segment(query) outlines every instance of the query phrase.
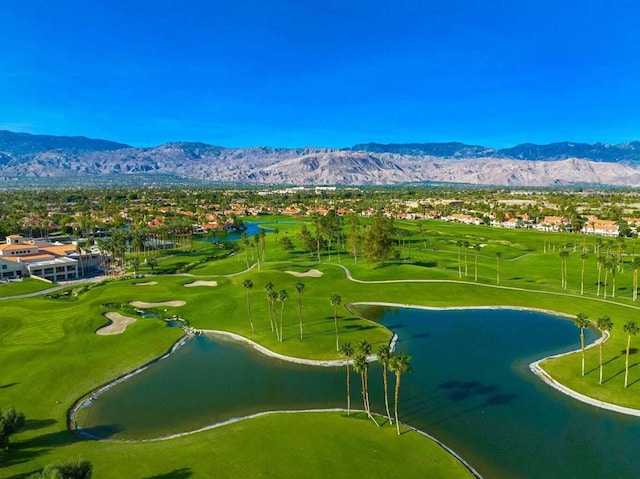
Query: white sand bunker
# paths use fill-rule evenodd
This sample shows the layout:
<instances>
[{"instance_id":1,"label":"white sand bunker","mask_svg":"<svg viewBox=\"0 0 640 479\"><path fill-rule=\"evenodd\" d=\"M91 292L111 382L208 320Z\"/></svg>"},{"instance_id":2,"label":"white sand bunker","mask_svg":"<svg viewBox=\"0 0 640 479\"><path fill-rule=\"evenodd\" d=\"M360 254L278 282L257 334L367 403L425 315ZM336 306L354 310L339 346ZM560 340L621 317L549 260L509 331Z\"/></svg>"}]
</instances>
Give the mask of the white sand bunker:
<instances>
[{"instance_id":1,"label":"white sand bunker","mask_svg":"<svg viewBox=\"0 0 640 479\"><path fill-rule=\"evenodd\" d=\"M139 308L150 308L167 306L176 307L182 306L186 304L185 301L179 300L174 300L168 301L163 302L153 303L138 301L133 301L129 303L132 306Z\"/></svg>"},{"instance_id":2,"label":"white sand bunker","mask_svg":"<svg viewBox=\"0 0 640 479\"><path fill-rule=\"evenodd\" d=\"M135 286L147 286L156 285L158 284L157 281L148 281L150 282L134 283Z\"/></svg>"},{"instance_id":3,"label":"white sand bunker","mask_svg":"<svg viewBox=\"0 0 640 479\"><path fill-rule=\"evenodd\" d=\"M128 325L136 321L136 318L121 315L120 313L114 312L108 312L104 314L112 323L97 330L95 334L102 335L108 335L119 334L123 333Z\"/></svg>"},{"instance_id":4,"label":"white sand bunker","mask_svg":"<svg viewBox=\"0 0 640 479\"><path fill-rule=\"evenodd\" d=\"M320 277L324 274L322 272L316 269L312 269L305 272L284 271L285 273L298 277Z\"/></svg>"},{"instance_id":5,"label":"white sand bunker","mask_svg":"<svg viewBox=\"0 0 640 479\"><path fill-rule=\"evenodd\" d=\"M218 286L217 281L207 281L200 280L193 282L182 285L185 287L194 287L201 286L214 287Z\"/></svg>"}]
</instances>

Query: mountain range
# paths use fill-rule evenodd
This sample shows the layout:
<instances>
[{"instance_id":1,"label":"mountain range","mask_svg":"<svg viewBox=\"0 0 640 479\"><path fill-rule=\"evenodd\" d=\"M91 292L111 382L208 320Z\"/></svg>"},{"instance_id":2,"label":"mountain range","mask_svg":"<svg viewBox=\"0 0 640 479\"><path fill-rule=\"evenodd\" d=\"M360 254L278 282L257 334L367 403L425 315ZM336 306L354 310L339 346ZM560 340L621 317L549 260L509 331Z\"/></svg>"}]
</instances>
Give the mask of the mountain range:
<instances>
[{"instance_id":1,"label":"mountain range","mask_svg":"<svg viewBox=\"0 0 640 479\"><path fill-rule=\"evenodd\" d=\"M541 145L528 143L501 149L458 143L357 144L350 148L274 148L268 147L230 148L190 142L175 142L147 148L139 148L116 142L77 137L38 135L0 131L0 178L72 178L77 181L102 176L140 175L147 177L166 175L199 182L253 185L382 185L430 182L531 187L583 185L640 186L640 142L613 144L598 143L592 144L564 142Z\"/></svg>"}]
</instances>

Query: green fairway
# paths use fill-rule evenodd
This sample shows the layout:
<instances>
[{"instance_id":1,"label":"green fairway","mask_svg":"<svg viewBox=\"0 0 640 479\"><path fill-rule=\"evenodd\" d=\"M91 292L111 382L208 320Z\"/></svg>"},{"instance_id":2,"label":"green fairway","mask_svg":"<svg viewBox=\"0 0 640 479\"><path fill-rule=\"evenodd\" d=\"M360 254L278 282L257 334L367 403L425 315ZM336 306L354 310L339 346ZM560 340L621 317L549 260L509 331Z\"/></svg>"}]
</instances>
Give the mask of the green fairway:
<instances>
[{"instance_id":1,"label":"green fairway","mask_svg":"<svg viewBox=\"0 0 640 479\"><path fill-rule=\"evenodd\" d=\"M598 385L598 348L586 351L587 376L581 377L579 352L542 364L555 379L590 397L640 409L640 371L631 367L629 388L623 386L626 339L621 326L640 312L640 305L632 300L632 259L636 240L629 240L620 254L620 265L615 272L615 292L609 272L604 299L604 271L599 286L594 238L561 233L501 229L436 222L398 222L397 257L382 264L366 264L361 256L357 262L343 245L320 251L303 252L299 224L283 217L277 234L267 233L265 258L252 249L231 254L216 245L195 241L189 251L161 252L152 277L112 281L54 299L43 297L3 300L0 327L0 364L5 365L0 383L0 407L15 405L30 421L24 431L14 436L11 451L0 454L9 477L29 473L58 458L82 454L95 464L96 477L145 477L173 472L175 477L238 476L238 467L250 472L244 477L315 477L313 471L336 470L335 477L358 476L389 477L406 468L398 477L407 477L414 468L429 470L429 477L465 477L465 472L440 476L439 465L450 471L450 456L413 432L396 438L391 428L378 429L369 422L334 414L269 416L170 441L124 445L75 440L66 430L66 411L76 400L98 386L166 352L182 333L179 328L168 328L160 319L140 317L128 303L134 301L159 302L183 300L183 307L160 306L144 310L162 317L180 316L195 328L235 332L283 355L319 360L336 359L333 310L328 298L338 294L343 302L337 311L340 342L383 344L393 333L343 307L352 302L382 302L440 307L507 306L548 310L571 315L584 311L592 321L609 314L614 324L610 340L604 345L605 383ZM275 303L278 320L284 311L283 342L271 332L265 283L273 283L275 291L288 290L288 301ZM95 331L109 322L103 315L110 310L138 318L120 335L98 336ZM295 282L306 285L300 299L305 338L300 338ZM560 250L567 250L567 289L562 288ZM0 294L11 296L34 290L11 283ZM275 461L274 456L293 447L299 449L292 461ZM277 240L287 236L293 241L294 251L284 251ZM198 279L217 282L217 286L184 287ZM134 456L137 470L128 476L125 467ZM255 333L251 332L247 300L251 304ZM322 276L293 276L314 269ZM254 286L249 292L242 284L249 278ZM617 254L618 243L612 243L609 254ZM161 274L186 272L191 276ZM576 327L576 349L579 345L579 332ZM140 272L151 273L144 265Z\"/></svg>"}]
</instances>

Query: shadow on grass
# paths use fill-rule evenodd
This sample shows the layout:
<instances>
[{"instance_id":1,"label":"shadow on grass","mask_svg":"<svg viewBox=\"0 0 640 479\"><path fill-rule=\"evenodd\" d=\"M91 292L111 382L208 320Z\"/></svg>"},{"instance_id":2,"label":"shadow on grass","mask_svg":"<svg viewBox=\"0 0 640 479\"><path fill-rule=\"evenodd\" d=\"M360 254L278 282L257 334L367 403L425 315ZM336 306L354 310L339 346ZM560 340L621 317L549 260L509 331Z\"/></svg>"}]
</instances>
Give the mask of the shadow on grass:
<instances>
[{"instance_id":1,"label":"shadow on grass","mask_svg":"<svg viewBox=\"0 0 640 479\"><path fill-rule=\"evenodd\" d=\"M52 425L57 423L57 421L53 419L27 419L23 430L35 430L44 428Z\"/></svg>"},{"instance_id":2,"label":"shadow on grass","mask_svg":"<svg viewBox=\"0 0 640 479\"><path fill-rule=\"evenodd\" d=\"M14 383L9 383L2 385L0 385L0 389L7 389L14 386L21 384L17 382L12 382Z\"/></svg>"},{"instance_id":3,"label":"shadow on grass","mask_svg":"<svg viewBox=\"0 0 640 479\"><path fill-rule=\"evenodd\" d=\"M180 468L166 473L150 476L141 479L184 479L189 478L193 476L192 470L189 468Z\"/></svg>"}]
</instances>

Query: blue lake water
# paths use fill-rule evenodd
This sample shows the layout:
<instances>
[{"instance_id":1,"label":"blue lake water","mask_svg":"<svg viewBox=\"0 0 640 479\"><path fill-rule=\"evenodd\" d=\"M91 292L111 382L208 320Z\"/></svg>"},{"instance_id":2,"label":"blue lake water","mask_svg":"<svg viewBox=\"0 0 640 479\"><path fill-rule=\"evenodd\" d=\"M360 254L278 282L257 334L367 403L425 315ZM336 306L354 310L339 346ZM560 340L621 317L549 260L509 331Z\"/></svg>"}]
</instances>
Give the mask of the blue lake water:
<instances>
[{"instance_id":1,"label":"blue lake water","mask_svg":"<svg viewBox=\"0 0 640 479\"><path fill-rule=\"evenodd\" d=\"M457 451L486 478L634 478L640 470L640 419L605 411L577 402L553 390L530 372L528 365L535 359L579 346L578 331L572 322L536 313L506 310L476 310L430 311L407 309L369 308L365 314L399 333L398 349L412 356L413 371L402 378L400 410L402 420L435 436ZM78 423L99 436L114 438L148 438L192 430L223 420L266 410L345 407L345 367L320 368L292 364L265 357L246 345L199 336L190 341L173 355L108 391L79 413ZM383 411L381 369L373 364L370 371L372 406L379 412ZM353 375L352 405L360 407L359 379ZM593 342L595 335L589 331L588 340Z\"/></svg>"}]
</instances>

